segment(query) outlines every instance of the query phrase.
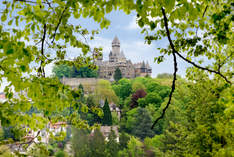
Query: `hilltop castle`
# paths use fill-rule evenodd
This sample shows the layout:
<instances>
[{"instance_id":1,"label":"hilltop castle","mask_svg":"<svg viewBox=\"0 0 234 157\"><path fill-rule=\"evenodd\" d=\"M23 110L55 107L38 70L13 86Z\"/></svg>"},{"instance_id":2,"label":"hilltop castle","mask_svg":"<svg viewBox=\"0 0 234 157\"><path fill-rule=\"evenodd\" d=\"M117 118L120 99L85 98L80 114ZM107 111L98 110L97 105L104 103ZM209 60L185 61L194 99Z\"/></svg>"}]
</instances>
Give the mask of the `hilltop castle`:
<instances>
[{"instance_id":1,"label":"hilltop castle","mask_svg":"<svg viewBox=\"0 0 234 157\"><path fill-rule=\"evenodd\" d=\"M112 42L112 51L110 51L109 58L109 60L107 61L103 61L103 56L99 57L96 63L99 67L99 72L98 70L99 76L99 78L107 79L113 81L114 79L114 74L116 69L119 68L122 74L122 77L127 78L134 78L140 76L144 77L145 76L151 76L152 70L147 61L147 63L143 62L134 64L130 61L132 60L127 60L122 49L122 51L120 51L120 43L119 39L115 36L114 40Z\"/></svg>"}]
</instances>

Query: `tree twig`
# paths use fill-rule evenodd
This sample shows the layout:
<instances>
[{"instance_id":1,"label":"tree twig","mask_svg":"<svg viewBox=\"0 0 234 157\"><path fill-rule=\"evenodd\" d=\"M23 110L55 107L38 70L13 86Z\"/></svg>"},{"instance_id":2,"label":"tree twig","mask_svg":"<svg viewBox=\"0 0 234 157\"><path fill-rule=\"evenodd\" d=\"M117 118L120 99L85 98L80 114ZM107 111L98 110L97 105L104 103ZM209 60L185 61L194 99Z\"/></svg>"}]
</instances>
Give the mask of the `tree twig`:
<instances>
[{"instance_id":1,"label":"tree twig","mask_svg":"<svg viewBox=\"0 0 234 157\"><path fill-rule=\"evenodd\" d=\"M219 58L218 68L218 72L220 72L222 67L225 63L225 61L222 62L222 64ZM227 60L234 55L232 54L228 56L228 58L227 56L225 60Z\"/></svg>"},{"instance_id":2,"label":"tree twig","mask_svg":"<svg viewBox=\"0 0 234 157\"><path fill-rule=\"evenodd\" d=\"M208 4L205 8L204 13L203 11L202 19L204 17L206 12L208 8ZM199 26L199 24L198 27L196 30L196 37L198 32Z\"/></svg>"}]
</instances>

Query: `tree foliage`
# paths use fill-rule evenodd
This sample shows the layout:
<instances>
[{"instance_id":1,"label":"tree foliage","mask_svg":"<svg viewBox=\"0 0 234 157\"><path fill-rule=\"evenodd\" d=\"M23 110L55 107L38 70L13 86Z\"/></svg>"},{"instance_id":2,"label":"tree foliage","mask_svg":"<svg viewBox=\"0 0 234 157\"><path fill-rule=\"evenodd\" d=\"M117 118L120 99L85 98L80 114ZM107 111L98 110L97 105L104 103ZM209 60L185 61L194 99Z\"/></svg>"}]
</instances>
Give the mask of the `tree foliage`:
<instances>
[{"instance_id":1,"label":"tree foliage","mask_svg":"<svg viewBox=\"0 0 234 157\"><path fill-rule=\"evenodd\" d=\"M61 0L51 1L39 0L37 1L19 0L13 1L0 1L0 16L1 20L0 27L0 80L6 79L9 84L4 91L6 95L7 101L1 104L0 119L3 126L7 127L9 126L26 126L34 130L44 129L49 121L56 121L69 119L69 121L76 126L88 127L87 123L78 118L76 111L68 117L52 116L53 113L62 111L70 106L75 107L77 103L73 97L74 93L78 93L78 91L69 89L69 87L62 85L58 79L46 77L45 70L45 66L52 63L57 65L64 64L78 67L87 66L93 69L97 68L94 63L99 54L101 49L95 47L95 53L92 53L89 46L84 40L88 37L91 41L97 32L96 29L90 32L85 28L78 24L70 23L71 19L78 20L81 16L90 17L99 23L101 28L107 27L110 22L103 16L112 10L112 3L108 3L101 1L94 3L87 1L74 2L69 0ZM75 48L79 52L72 61L66 58L68 48ZM33 113L32 115L26 114L33 106L40 114ZM60 77L64 76L62 69ZM26 129L22 127L22 131Z\"/></svg>"},{"instance_id":2,"label":"tree foliage","mask_svg":"<svg viewBox=\"0 0 234 157\"><path fill-rule=\"evenodd\" d=\"M138 104L137 100L140 98L144 98L147 94L143 89L139 89L141 90L138 90L134 93L133 94L131 100L131 106L132 108L137 107Z\"/></svg>"},{"instance_id":3,"label":"tree foliage","mask_svg":"<svg viewBox=\"0 0 234 157\"><path fill-rule=\"evenodd\" d=\"M67 78L71 76L70 71L70 67L66 65L62 65L64 64L60 65L54 66L52 72L53 70L54 75L58 77L60 79L64 77L68 77Z\"/></svg>"},{"instance_id":4,"label":"tree foliage","mask_svg":"<svg viewBox=\"0 0 234 157\"><path fill-rule=\"evenodd\" d=\"M125 78L124 78L120 80L119 80L117 84L112 85L112 87L118 97L122 98L123 100L130 95L132 91L131 82L131 81Z\"/></svg>"},{"instance_id":5,"label":"tree foliage","mask_svg":"<svg viewBox=\"0 0 234 157\"><path fill-rule=\"evenodd\" d=\"M95 98L97 103L101 103L99 102L102 101L106 99L110 103L115 103L117 104L119 100L114 91L112 88L111 83L109 81L105 80L98 80L97 85L95 91Z\"/></svg>"},{"instance_id":6,"label":"tree foliage","mask_svg":"<svg viewBox=\"0 0 234 157\"><path fill-rule=\"evenodd\" d=\"M166 88L156 94L164 101L160 106L154 126L166 115L170 118L163 121L165 131L163 136L156 136L163 142L155 143L161 147L157 149L165 156L192 156L214 156L228 156L233 154L233 107L232 103L233 59L233 21L233 2L229 0L212 1L204 0L163 0L153 1L149 0L123 1L110 0L86 1L56 0L52 1L42 0L17 0L7 1L0 1L0 14L1 18L0 29L0 81L6 79L9 84L4 89L7 101L0 104L0 118L3 127L13 126L22 132L26 132L25 125L33 130L43 129L50 122L70 120L71 124L80 127L88 127L87 122L81 119L77 111L63 118L54 113L60 113L69 107L75 110L81 109L87 113L87 107L78 102L80 95L79 90L74 90L60 83L59 79L46 77L45 66L52 63L59 65L64 64L78 68L85 67L96 69L95 60L99 57L100 47L92 51L85 41L88 37L91 41L97 32L96 30L90 32L82 26L71 22L83 17L88 17L99 23L101 28L106 28L111 22L105 18L106 14L117 8L128 14L132 12L137 12L137 22L145 36L146 43L151 44L160 39L167 38L169 43L167 48L163 47L159 48L160 55L155 58L155 62L161 63L166 55L173 57L173 76L171 89ZM126 104L129 104L129 98L133 100L132 107L136 107L138 99L146 96L145 90L151 97L147 99L157 104L153 96L155 91L159 90L156 84L148 84L147 78L138 78L132 85L133 96L127 89L122 96L119 91L120 87L116 87L114 92L110 84L103 81L99 82L95 94L97 98L103 100L107 98L109 102L119 102L117 95L126 100ZM191 65L187 70L187 79L192 81L190 87L182 94L175 89L179 86L176 82L178 68L177 63L178 58ZM128 144L128 148L120 152L124 155L142 156L142 143L137 139L133 137ZM72 61L66 58L68 48L74 48L80 51ZM129 124L135 121L136 108L127 113ZM49 155L45 147L40 145L35 153L42 155ZM178 94L185 99L176 101L172 96ZM98 148L96 154L103 155L103 148ZM64 70L60 70L58 76L65 77ZM202 58L210 61L204 65ZM38 113L28 113L34 108ZM96 145L104 144L101 140ZM16 140L21 140L19 135ZM144 91L137 93L140 89ZM74 74L78 72L74 69ZM174 105L170 109L170 104Z\"/></svg>"},{"instance_id":7,"label":"tree foliage","mask_svg":"<svg viewBox=\"0 0 234 157\"><path fill-rule=\"evenodd\" d=\"M71 78L90 78L97 77L98 75L97 70L94 70L87 67L80 67L78 70L75 66L71 66L73 67L66 65L62 64L60 65L56 65L54 66L52 72L53 70L54 75L60 79L64 77Z\"/></svg>"},{"instance_id":8,"label":"tree foliage","mask_svg":"<svg viewBox=\"0 0 234 157\"><path fill-rule=\"evenodd\" d=\"M111 126L112 124L112 115L110 109L109 104L106 98L103 108L103 111L104 115L102 120L102 124L104 125Z\"/></svg>"},{"instance_id":9,"label":"tree foliage","mask_svg":"<svg viewBox=\"0 0 234 157\"><path fill-rule=\"evenodd\" d=\"M138 108L136 116L136 120L131 132L132 132L132 134L136 136L137 137L138 137L142 140L146 137L151 137L155 134L154 133L150 128L151 128L152 121L150 116L147 110L143 108Z\"/></svg>"},{"instance_id":10,"label":"tree foliage","mask_svg":"<svg viewBox=\"0 0 234 157\"><path fill-rule=\"evenodd\" d=\"M111 131L108 137L107 147L108 153L109 155L110 153L110 156L116 157L118 156L119 146L119 145L116 139L117 137L114 130L111 128Z\"/></svg>"},{"instance_id":11,"label":"tree foliage","mask_svg":"<svg viewBox=\"0 0 234 157\"><path fill-rule=\"evenodd\" d=\"M109 141L107 142L104 137L102 133L97 129L92 131L91 133L86 130L76 129L72 131L74 135L72 138L72 142L74 154L75 157L88 157L92 156L103 157L117 156L119 154L117 154L119 150L119 145L116 141L116 136L113 130L112 131L109 136Z\"/></svg>"},{"instance_id":12,"label":"tree foliage","mask_svg":"<svg viewBox=\"0 0 234 157\"><path fill-rule=\"evenodd\" d=\"M122 75L121 70L117 67L114 73L114 77L115 81L119 81L122 77Z\"/></svg>"},{"instance_id":13,"label":"tree foliage","mask_svg":"<svg viewBox=\"0 0 234 157\"><path fill-rule=\"evenodd\" d=\"M161 139L161 151L169 155L169 156L173 154L179 156L184 156L188 155L195 156L231 156L232 152L232 144L231 140L234 132L230 131L232 123L228 117L227 110L232 110L229 105L223 105L225 104L229 104L230 100L229 94L231 94L229 85L224 83L209 80L206 75L200 75L200 80L195 84L190 84L187 86L185 91L181 90L177 91L175 95L176 99L182 98L181 99L179 104L175 100L173 105L177 106L173 108L175 114L169 115L171 119ZM202 80L206 77L206 81ZM169 111L170 114L173 111ZM223 128L225 125L225 129ZM170 146L175 145L172 147Z\"/></svg>"}]
</instances>

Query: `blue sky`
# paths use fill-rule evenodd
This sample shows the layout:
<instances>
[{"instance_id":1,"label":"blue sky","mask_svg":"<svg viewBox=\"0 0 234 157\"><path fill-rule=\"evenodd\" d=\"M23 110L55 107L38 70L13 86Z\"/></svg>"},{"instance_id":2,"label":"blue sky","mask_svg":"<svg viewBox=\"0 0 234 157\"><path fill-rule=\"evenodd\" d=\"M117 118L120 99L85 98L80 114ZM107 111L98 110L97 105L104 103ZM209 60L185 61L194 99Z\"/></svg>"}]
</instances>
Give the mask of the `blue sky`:
<instances>
[{"instance_id":1,"label":"blue sky","mask_svg":"<svg viewBox=\"0 0 234 157\"><path fill-rule=\"evenodd\" d=\"M141 28L138 27L136 23L136 14L132 13L132 14L127 15L121 11L114 11L106 16L111 22L111 23L108 29L100 29L99 24L95 22L91 19L82 19L84 18L72 20L72 23L77 24L81 24L85 28L89 30L98 29L100 30L100 34L96 35L94 40L88 42L91 47L99 46L103 47L103 52L104 60L107 60L109 53L111 49L111 43L115 35L119 38L121 45L121 50L123 50L126 58L132 60L133 63L144 61L148 61L152 69L152 77L156 77L160 73L173 73L173 63L172 56L166 58L164 62L160 64L154 63L154 57L159 55L158 47L165 47L168 43L167 39L163 39L159 41L154 42L150 45L144 43L144 36L141 32ZM185 76L185 72L187 65L185 62L178 60L179 69L178 74L183 76ZM46 67L47 76L51 74L52 67L51 65ZM71 48L68 56L68 57L72 57L72 54L75 54L77 50Z\"/></svg>"}]
</instances>

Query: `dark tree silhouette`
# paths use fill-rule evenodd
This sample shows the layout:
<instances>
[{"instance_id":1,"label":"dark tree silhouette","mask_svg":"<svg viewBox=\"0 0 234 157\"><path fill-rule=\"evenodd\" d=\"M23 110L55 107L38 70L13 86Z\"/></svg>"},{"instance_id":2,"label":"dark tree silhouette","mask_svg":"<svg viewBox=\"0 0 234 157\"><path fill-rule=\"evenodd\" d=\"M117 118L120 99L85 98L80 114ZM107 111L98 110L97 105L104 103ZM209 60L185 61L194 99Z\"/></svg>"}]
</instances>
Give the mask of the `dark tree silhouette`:
<instances>
[{"instance_id":1,"label":"dark tree silhouette","mask_svg":"<svg viewBox=\"0 0 234 157\"><path fill-rule=\"evenodd\" d=\"M104 115L102 123L103 123L103 125L111 126L112 124L112 117L111 112L109 107L109 103L108 102L106 98L105 103L103 107L103 111Z\"/></svg>"},{"instance_id":2,"label":"dark tree silhouette","mask_svg":"<svg viewBox=\"0 0 234 157\"><path fill-rule=\"evenodd\" d=\"M120 69L118 68L116 68L114 75L114 77L115 81L119 81L122 77L122 74Z\"/></svg>"}]
</instances>

